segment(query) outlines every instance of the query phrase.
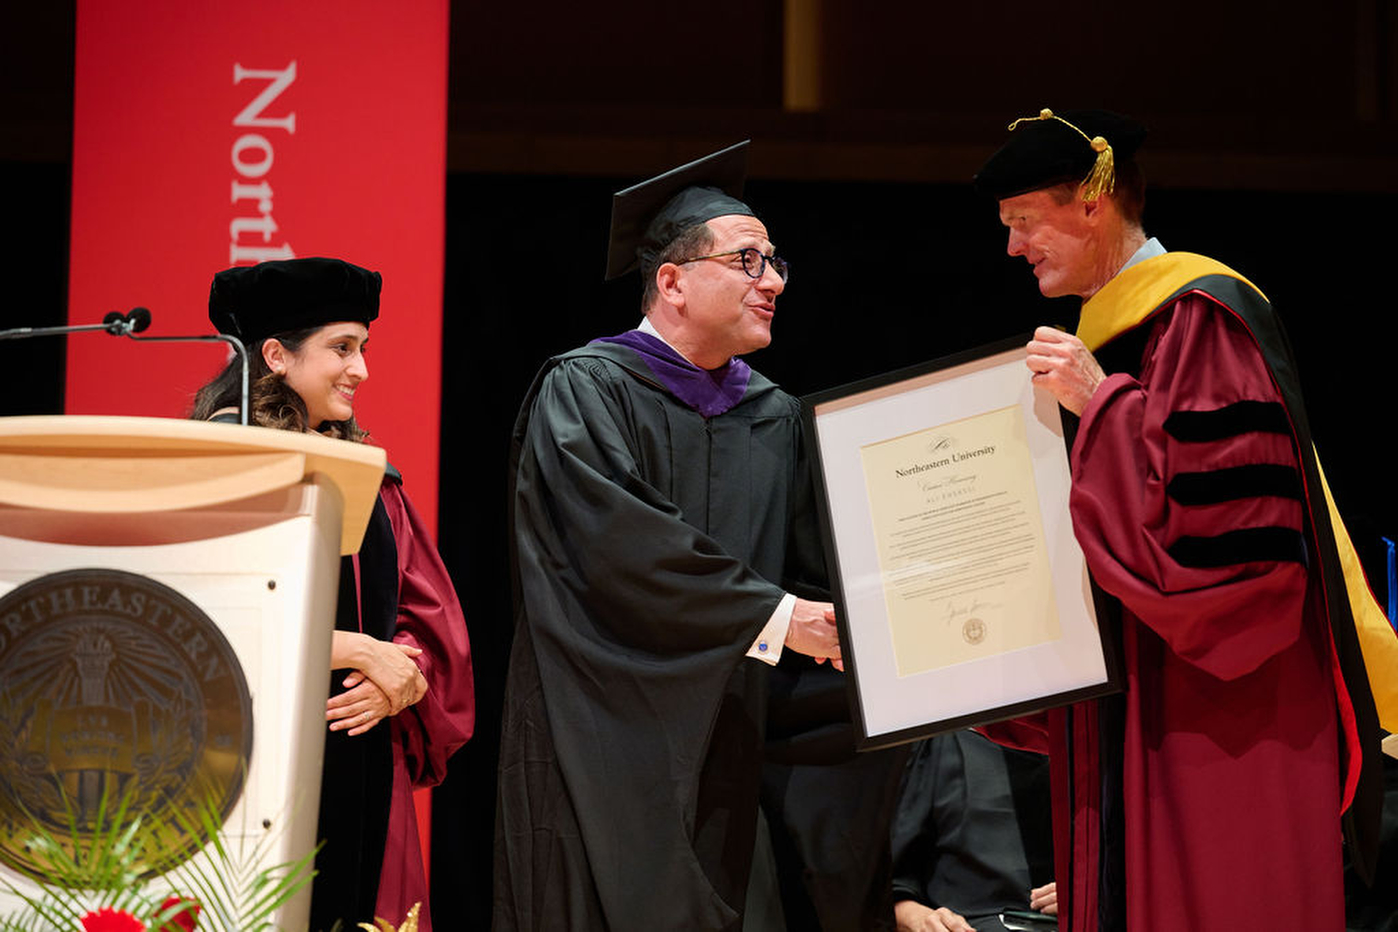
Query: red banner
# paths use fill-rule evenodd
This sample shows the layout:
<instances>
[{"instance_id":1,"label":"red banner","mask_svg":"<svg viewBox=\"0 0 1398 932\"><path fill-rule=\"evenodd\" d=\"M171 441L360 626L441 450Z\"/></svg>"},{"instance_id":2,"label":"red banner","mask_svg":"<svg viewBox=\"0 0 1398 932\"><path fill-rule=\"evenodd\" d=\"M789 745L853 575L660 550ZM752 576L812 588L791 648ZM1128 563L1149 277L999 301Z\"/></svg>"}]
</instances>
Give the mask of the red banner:
<instances>
[{"instance_id":1,"label":"red banner","mask_svg":"<svg viewBox=\"0 0 1398 932\"><path fill-rule=\"evenodd\" d=\"M146 306L154 317L148 335L212 333L206 314L209 282L217 270L270 258L322 255L340 257L384 274L381 314L371 331L368 380L356 399L356 415L401 471L418 510L436 527L448 21L448 0L305 0L293 4L263 0L213 5L179 0L80 0L77 10L69 322L96 323L109 311ZM224 364L224 347L144 345L99 334L70 337L65 406L68 413L185 416L195 391Z\"/></svg>"},{"instance_id":2,"label":"red banner","mask_svg":"<svg viewBox=\"0 0 1398 932\"><path fill-rule=\"evenodd\" d=\"M96 323L109 311L148 307L154 318L147 335L211 334L206 301L212 275L223 268L274 258L323 255L343 258L384 274L380 317L371 328L368 380L356 397L356 416L401 472L417 508L434 530L437 515L448 22L448 0L298 0L244 0L235 4L190 3L186 0L80 0L77 6L69 323ZM146 344L95 333L68 338L66 412L185 417L196 390L221 369L227 354L222 345Z\"/></svg>"}]
</instances>

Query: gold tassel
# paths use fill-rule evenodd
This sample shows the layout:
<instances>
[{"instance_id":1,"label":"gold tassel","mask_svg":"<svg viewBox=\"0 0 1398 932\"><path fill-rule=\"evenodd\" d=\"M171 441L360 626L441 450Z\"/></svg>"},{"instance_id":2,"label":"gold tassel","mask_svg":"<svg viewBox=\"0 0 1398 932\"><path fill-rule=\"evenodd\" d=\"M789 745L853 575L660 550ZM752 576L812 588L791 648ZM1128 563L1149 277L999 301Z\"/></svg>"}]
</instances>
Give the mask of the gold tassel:
<instances>
[{"instance_id":1,"label":"gold tassel","mask_svg":"<svg viewBox=\"0 0 1398 932\"><path fill-rule=\"evenodd\" d=\"M1086 140L1097 155L1093 167L1082 183L1083 187L1082 200L1087 201L1096 200L1105 194L1111 194L1115 187L1115 176L1114 153L1108 141L1103 136L1089 137L1078 127L1053 113L1050 108L1043 108L1037 116L1018 118L1008 125L1008 131L1014 131L1021 122L1033 121L1057 120L1075 131Z\"/></svg>"},{"instance_id":2,"label":"gold tassel","mask_svg":"<svg viewBox=\"0 0 1398 932\"><path fill-rule=\"evenodd\" d=\"M1092 148L1098 153L1093 168L1083 183L1084 187L1082 197L1084 201L1093 201L1105 194L1112 194L1115 185L1114 152L1103 136L1097 136L1090 141Z\"/></svg>"},{"instance_id":3,"label":"gold tassel","mask_svg":"<svg viewBox=\"0 0 1398 932\"><path fill-rule=\"evenodd\" d=\"M1033 120L1038 120L1059 119L1067 125L1071 125L1057 117L1053 113L1050 108L1043 108L1038 115L1034 116L1019 118L1011 122L1008 126L1008 131L1014 131L1020 123Z\"/></svg>"}]
</instances>

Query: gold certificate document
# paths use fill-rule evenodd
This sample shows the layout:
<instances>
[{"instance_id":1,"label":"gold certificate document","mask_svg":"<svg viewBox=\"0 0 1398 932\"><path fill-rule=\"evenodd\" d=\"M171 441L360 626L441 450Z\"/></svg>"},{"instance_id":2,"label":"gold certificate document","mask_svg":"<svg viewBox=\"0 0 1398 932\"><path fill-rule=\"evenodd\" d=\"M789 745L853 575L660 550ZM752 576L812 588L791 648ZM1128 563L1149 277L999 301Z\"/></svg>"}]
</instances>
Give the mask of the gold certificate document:
<instances>
[{"instance_id":1,"label":"gold certificate document","mask_svg":"<svg viewBox=\"0 0 1398 932\"><path fill-rule=\"evenodd\" d=\"M1120 675L1110 636L1097 625L1093 590L1072 527L1069 500L1071 477L1060 409L1051 394L1035 391L1024 358L1023 340L1016 339L803 398L806 439L816 470L817 499L852 708L863 748L878 747L997 720L1120 690Z\"/></svg>"},{"instance_id":2,"label":"gold certificate document","mask_svg":"<svg viewBox=\"0 0 1398 932\"><path fill-rule=\"evenodd\" d=\"M1037 644L1059 637L1059 625L1023 413L1019 406L1010 406L864 446L861 454L898 676L904 676Z\"/></svg>"}]
</instances>

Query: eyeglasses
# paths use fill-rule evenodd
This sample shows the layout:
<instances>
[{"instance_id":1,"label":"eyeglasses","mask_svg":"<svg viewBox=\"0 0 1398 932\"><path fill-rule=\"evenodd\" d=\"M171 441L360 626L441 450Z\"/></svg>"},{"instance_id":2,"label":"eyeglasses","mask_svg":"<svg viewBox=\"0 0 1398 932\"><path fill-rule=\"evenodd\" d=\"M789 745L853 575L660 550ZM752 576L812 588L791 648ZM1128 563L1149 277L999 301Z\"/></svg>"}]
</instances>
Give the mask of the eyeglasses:
<instances>
[{"instance_id":1,"label":"eyeglasses","mask_svg":"<svg viewBox=\"0 0 1398 932\"><path fill-rule=\"evenodd\" d=\"M775 255L768 256L763 254L756 247L747 247L739 249L677 261L681 264L736 255L741 257L742 270L752 279L762 279L769 264L784 283L788 280L789 268L787 261Z\"/></svg>"}]
</instances>

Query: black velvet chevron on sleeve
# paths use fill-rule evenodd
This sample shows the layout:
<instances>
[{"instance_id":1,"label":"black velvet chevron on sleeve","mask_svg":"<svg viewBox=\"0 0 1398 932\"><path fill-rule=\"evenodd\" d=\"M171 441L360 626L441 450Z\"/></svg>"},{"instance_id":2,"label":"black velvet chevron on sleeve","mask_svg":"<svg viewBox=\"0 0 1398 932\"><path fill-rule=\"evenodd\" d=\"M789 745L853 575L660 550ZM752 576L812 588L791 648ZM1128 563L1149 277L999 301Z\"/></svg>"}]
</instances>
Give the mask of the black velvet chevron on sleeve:
<instances>
[{"instance_id":1,"label":"black velvet chevron on sleeve","mask_svg":"<svg viewBox=\"0 0 1398 932\"><path fill-rule=\"evenodd\" d=\"M1170 480L1166 490L1170 498L1183 505L1205 505L1259 496L1276 496L1300 501L1303 497L1303 487L1298 470L1294 467L1282 464L1254 464L1206 471L1179 473Z\"/></svg>"},{"instance_id":2,"label":"black velvet chevron on sleeve","mask_svg":"<svg viewBox=\"0 0 1398 932\"><path fill-rule=\"evenodd\" d=\"M1292 528L1271 526L1240 529L1209 537L1183 536L1169 546L1168 551L1173 559L1183 566L1198 568L1214 568L1252 562L1295 562L1308 565L1308 555L1304 538L1300 531Z\"/></svg>"},{"instance_id":3,"label":"black velvet chevron on sleeve","mask_svg":"<svg viewBox=\"0 0 1398 932\"><path fill-rule=\"evenodd\" d=\"M1291 434L1292 428L1286 409L1281 403L1245 400L1211 411L1177 411L1168 416L1163 424L1165 431L1180 442L1207 442L1251 432Z\"/></svg>"}]
</instances>

